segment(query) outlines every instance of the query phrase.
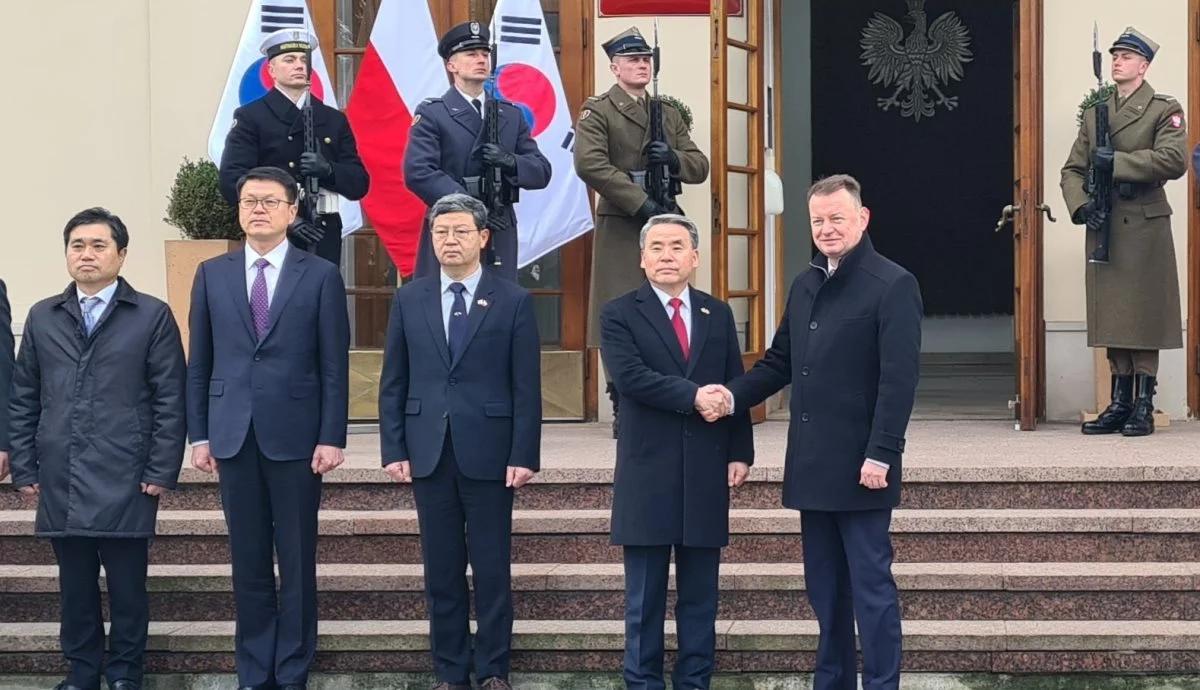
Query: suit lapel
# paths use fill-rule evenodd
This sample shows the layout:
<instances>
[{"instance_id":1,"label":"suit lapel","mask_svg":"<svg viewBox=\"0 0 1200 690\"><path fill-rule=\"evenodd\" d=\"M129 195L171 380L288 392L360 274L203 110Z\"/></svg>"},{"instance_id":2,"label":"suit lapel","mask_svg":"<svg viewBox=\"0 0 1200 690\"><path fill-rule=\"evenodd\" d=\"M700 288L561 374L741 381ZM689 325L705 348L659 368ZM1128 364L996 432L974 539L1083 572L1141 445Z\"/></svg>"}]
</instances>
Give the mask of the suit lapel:
<instances>
[{"instance_id":1,"label":"suit lapel","mask_svg":"<svg viewBox=\"0 0 1200 690\"><path fill-rule=\"evenodd\" d=\"M270 304L268 328L262 339L263 343L269 337L300 280L307 268L308 253L296 249L293 245L289 247L281 267L273 297Z\"/></svg>"},{"instance_id":2,"label":"suit lapel","mask_svg":"<svg viewBox=\"0 0 1200 690\"><path fill-rule=\"evenodd\" d=\"M690 350L686 371L688 378L692 375L707 339L711 318L707 296L689 287L691 302L690 306L691 314L691 323Z\"/></svg>"},{"instance_id":3,"label":"suit lapel","mask_svg":"<svg viewBox=\"0 0 1200 690\"><path fill-rule=\"evenodd\" d=\"M249 304L247 280L245 265L244 250L227 254L228 259L227 268L229 273L228 278L224 281L229 291L232 302L246 328L249 335L253 341L257 341Z\"/></svg>"},{"instance_id":4,"label":"suit lapel","mask_svg":"<svg viewBox=\"0 0 1200 690\"><path fill-rule=\"evenodd\" d=\"M475 108L452 86L443 97L443 103L452 118L471 133L472 137L478 137L482 126L482 120Z\"/></svg>"},{"instance_id":5,"label":"suit lapel","mask_svg":"<svg viewBox=\"0 0 1200 690\"><path fill-rule=\"evenodd\" d=\"M434 277L426 287L426 294L424 299L422 300L427 323L434 343L445 365L449 369L451 365L446 333L442 313L442 296L440 286L440 279Z\"/></svg>"},{"instance_id":6,"label":"suit lapel","mask_svg":"<svg viewBox=\"0 0 1200 690\"><path fill-rule=\"evenodd\" d=\"M472 299L475 302L468 307L468 320L467 329L461 349L455 355L451 368L455 367L462 358L487 315L495 306L495 293L494 278L484 269Z\"/></svg>"},{"instance_id":7,"label":"suit lapel","mask_svg":"<svg viewBox=\"0 0 1200 690\"><path fill-rule=\"evenodd\" d=\"M1136 92L1131 95L1123 106L1117 111L1116 106L1117 97L1115 93L1110 98L1109 104L1110 110L1110 131L1113 135L1140 119L1146 111L1155 92L1149 85L1144 83Z\"/></svg>"},{"instance_id":8,"label":"suit lapel","mask_svg":"<svg viewBox=\"0 0 1200 690\"><path fill-rule=\"evenodd\" d=\"M637 295L638 309L656 331L670 353L681 373L686 372L687 367L676 335L665 310L657 295L651 288L649 284L644 282Z\"/></svg>"}]
</instances>

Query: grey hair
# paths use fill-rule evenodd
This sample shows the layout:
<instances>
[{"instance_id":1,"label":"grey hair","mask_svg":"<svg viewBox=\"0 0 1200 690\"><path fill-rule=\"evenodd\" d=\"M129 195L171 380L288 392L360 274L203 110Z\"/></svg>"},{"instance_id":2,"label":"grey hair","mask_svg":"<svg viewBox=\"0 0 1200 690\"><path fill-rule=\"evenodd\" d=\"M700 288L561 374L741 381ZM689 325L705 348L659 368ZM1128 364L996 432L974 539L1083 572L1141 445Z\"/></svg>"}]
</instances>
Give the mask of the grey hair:
<instances>
[{"instance_id":1,"label":"grey hair","mask_svg":"<svg viewBox=\"0 0 1200 690\"><path fill-rule=\"evenodd\" d=\"M452 193L439 198L430 208L427 215L431 227L435 218L441 215L452 213L468 213L472 215L478 230L487 227L488 214L486 206L479 200L469 195L462 193Z\"/></svg>"},{"instance_id":2,"label":"grey hair","mask_svg":"<svg viewBox=\"0 0 1200 690\"><path fill-rule=\"evenodd\" d=\"M658 225L674 224L686 228L691 240L693 250L698 250L700 241L699 232L695 223L686 216L668 213L651 216L641 229L639 237L639 247L644 250L647 235L651 228Z\"/></svg>"},{"instance_id":3,"label":"grey hair","mask_svg":"<svg viewBox=\"0 0 1200 690\"><path fill-rule=\"evenodd\" d=\"M835 174L817 180L809 189L807 199L811 200L814 196L827 196L842 190L847 191L854 199L860 208L862 204L861 184L853 177L847 174Z\"/></svg>"}]
</instances>

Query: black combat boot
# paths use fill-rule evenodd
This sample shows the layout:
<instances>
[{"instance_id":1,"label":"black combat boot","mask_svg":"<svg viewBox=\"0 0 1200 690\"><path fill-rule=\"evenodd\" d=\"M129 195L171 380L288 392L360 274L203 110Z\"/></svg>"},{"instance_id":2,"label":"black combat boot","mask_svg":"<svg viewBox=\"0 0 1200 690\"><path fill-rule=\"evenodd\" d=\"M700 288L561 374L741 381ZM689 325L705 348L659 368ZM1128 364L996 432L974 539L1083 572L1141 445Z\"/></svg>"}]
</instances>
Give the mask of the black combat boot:
<instances>
[{"instance_id":1,"label":"black combat boot","mask_svg":"<svg viewBox=\"0 0 1200 690\"><path fill-rule=\"evenodd\" d=\"M612 438L617 440L619 431L619 396L613 384L610 382L606 384L606 391L611 403L613 416L612 425Z\"/></svg>"},{"instance_id":2,"label":"black combat boot","mask_svg":"<svg viewBox=\"0 0 1200 690\"><path fill-rule=\"evenodd\" d=\"M1133 405L1133 410L1128 419L1121 430L1122 435L1129 437L1147 436L1154 432L1154 409L1153 397L1156 385L1156 377L1145 374L1136 374L1136 398Z\"/></svg>"},{"instance_id":3,"label":"black combat boot","mask_svg":"<svg viewBox=\"0 0 1200 690\"><path fill-rule=\"evenodd\" d=\"M1113 375L1111 401L1107 408L1101 412L1095 420L1083 423L1082 428L1082 434L1089 435L1109 434L1121 432L1133 409L1133 375Z\"/></svg>"}]
</instances>

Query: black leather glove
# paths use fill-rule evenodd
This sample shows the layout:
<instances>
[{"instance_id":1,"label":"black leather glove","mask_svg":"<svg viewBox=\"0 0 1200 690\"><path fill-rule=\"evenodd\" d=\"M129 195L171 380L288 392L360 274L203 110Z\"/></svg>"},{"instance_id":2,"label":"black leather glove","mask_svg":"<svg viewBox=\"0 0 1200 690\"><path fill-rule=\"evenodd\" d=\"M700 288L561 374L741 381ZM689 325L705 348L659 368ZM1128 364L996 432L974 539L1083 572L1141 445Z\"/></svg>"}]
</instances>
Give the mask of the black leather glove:
<instances>
[{"instance_id":1,"label":"black leather glove","mask_svg":"<svg viewBox=\"0 0 1200 690\"><path fill-rule=\"evenodd\" d=\"M489 143L483 145L480 150L483 163L489 166L499 167L504 171L508 173L515 173L517 168L517 164L515 155L502 149L498 146L494 144Z\"/></svg>"},{"instance_id":2,"label":"black leather glove","mask_svg":"<svg viewBox=\"0 0 1200 690\"><path fill-rule=\"evenodd\" d=\"M512 224L505 214L495 213L497 214L489 214L487 223L487 227L493 235L512 231Z\"/></svg>"},{"instance_id":3,"label":"black leather glove","mask_svg":"<svg viewBox=\"0 0 1200 690\"><path fill-rule=\"evenodd\" d=\"M670 171L674 174L679 172L680 164L677 154L664 142L655 141L648 144L645 151L649 163L654 164L667 164Z\"/></svg>"},{"instance_id":4,"label":"black leather glove","mask_svg":"<svg viewBox=\"0 0 1200 690\"><path fill-rule=\"evenodd\" d=\"M332 165L322 156L318 153L314 152L306 152L301 154L300 163L300 170L303 176L315 176L319 178L327 178L331 176L333 172Z\"/></svg>"},{"instance_id":5,"label":"black leather glove","mask_svg":"<svg viewBox=\"0 0 1200 690\"><path fill-rule=\"evenodd\" d=\"M1092 158L1093 166L1100 171L1109 172L1113 171L1114 161L1114 149L1111 147L1098 147L1094 152Z\"/></svg>"},{"instance_id":6,"label":"black leather glove","mask_svg":"<svg viewBox=\"0 0 1200 690\"><path fill-rule=\"evenodd\" d=\"M1098 210L1092 210L1088 215L1086 219L1086 225L1088 230L1093 231L1099 230L1108 218L1108 213Z\"/></svg>"},{"instance_id":7,"label":"black leather glove","mask_svg":"<svg viewBox=\"0 0 1200 690\"><path fill-rule=\"evenodd\" d=\"M1077 225L1085 225L1089 216L1095 211L1095 202L1089 199L1085 204L1077 209L1072 216L1072 222Z\"/></svg>"},{"instance_id":8,"label":"black leather glove","mask_svg":"<svg viewBox=\"0 0 1200 690\"><path fill-rule=\"evenodd\" d=\"M635 215L643 223L647 221L654 216L673 212L656 203L653 199L648 198L637 211Z\"/></svg>"},{"instance_id":9,"label":"black leather glove","mask_svg":"<svg viewBox=\"0 0 1200 690\"><path fill-rule=\"evenodd\" d=\"M298 219L288 228L288 237L293 243L302 248L311 249L315 247L323 237L325 233L320 227L309 221L304 219Z\"/></svg>"}]
</instances>

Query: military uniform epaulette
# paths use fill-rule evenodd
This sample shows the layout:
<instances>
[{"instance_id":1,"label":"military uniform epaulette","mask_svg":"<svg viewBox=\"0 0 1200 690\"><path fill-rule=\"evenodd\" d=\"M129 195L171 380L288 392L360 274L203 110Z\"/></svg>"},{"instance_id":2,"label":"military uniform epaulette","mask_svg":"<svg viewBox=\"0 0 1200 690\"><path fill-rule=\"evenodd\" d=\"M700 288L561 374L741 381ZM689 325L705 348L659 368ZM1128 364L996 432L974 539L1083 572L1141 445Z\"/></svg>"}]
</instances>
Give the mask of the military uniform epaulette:
<instances>
[{"instance_id":1,"label":"military uniform epaulette","mask_svg":"<svg viewBox=\"0 0 1200 690\"><path fill-rule=\"evenodd\" d=\"M1170 95L1161 93L1155 93L1151 99L1157 100L1161 100L1170 103L1176 103L1178 102L1176 98Z\"/></svg>"},{"instance_id":2,"label":"military uniform epaulette","mask_svg":"<svg viewBox=\"0 0 1200 690\"><path fill-rule=\"evenodd\" d=\"M429 104L442 102L442 97L426 97L422 102L422 104Z\"/></svg>"}]
</instances>

